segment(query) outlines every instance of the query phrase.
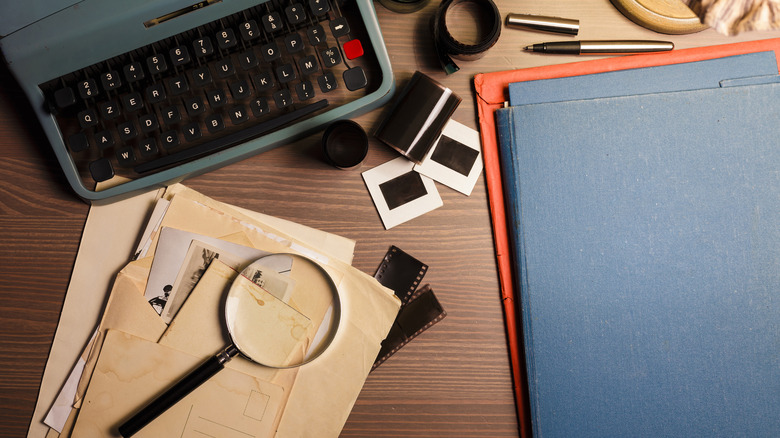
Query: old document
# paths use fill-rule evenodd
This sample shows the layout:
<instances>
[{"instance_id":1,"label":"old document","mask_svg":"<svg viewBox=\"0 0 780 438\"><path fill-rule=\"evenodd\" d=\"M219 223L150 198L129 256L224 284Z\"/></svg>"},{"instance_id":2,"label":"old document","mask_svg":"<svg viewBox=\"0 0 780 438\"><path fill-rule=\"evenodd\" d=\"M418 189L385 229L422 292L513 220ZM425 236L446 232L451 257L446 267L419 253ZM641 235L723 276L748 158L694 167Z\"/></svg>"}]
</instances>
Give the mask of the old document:
<instances>
[{"instance_id":1,"label":"old document","mask_svg":"<svg viewBox=\"0 0 780 438\"><path fill-rule=\"evenodd\" d=\"M333 247L323 250L316 245L305 243L242 212L214 201L181 186L177 186L162 196L171 202L158 226L150 235L149 253L143 258L127 265L117 278L93 348L86 358L85 370L75 397L74 407L84 409L84 397L91 385L89 377L95 368L107 332L113 329L156 343L168 327L144 298L143 294L159 236L159 230L169 227L217 238L251 243L251 247L270 252L298 252L318 261L336 281L343 302L342 323L331 346L321 357L300 369L288 372L281 378L254 375L254 370L235 370L259 380L280 382L284 392L276 436L338 436L358 395L380 346L396 315L400 304L391 291L379 285L373 277L358 271L343 261L331 255ZM89 414L82 418L78 409L73 409L68 421L64 426L62 436L67 436L76 420L89 422ZM199 351L199 342L179 348L186 353L203 358L214 353ZM332 402L325 404L319 402L324 395ZM339 241L330 236L318 241ZM307 418L306 422L299 421L302 416Z\"/></svg>"}]
</instances>

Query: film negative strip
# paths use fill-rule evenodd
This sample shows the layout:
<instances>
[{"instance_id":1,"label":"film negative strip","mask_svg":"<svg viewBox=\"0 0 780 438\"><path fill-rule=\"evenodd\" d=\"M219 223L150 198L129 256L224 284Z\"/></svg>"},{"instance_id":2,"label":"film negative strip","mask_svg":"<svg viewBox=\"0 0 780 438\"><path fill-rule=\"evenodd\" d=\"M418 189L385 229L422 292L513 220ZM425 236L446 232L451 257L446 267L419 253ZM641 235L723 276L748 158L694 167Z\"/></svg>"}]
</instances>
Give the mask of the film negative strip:
<instances>
[{"instance_id":1,"label":"film negative strip","mask_svg":"<svg viewBox=\"0 0 780 438\"><path fill-rule=\"evenodd\" d=\"M439 302L429 284L427 284L414 293L409 303L402 307L388 334L387 338L383 341L378 355L372 367L373 371L391 356L420 334L446 317L446 312Z\"/></svg>"},{"instance_id":2,"label":"film negative strip","mask_svg":"<svg viewBox=\"0 0 780 438\"><path fill-rule=\"evenodd\" d=\"M374 276L382 285L393 290L402 303L402 306L408 303L428 269L427 265L419 261L396 246L391 246L377 270Z\"/></svg>"},{"instance_id":3,"label":"film negative strip","mask_svg":"<svg viewBox=\"0 0 780 438\"><path fill-rule=\"evenodd\" d=\"M446 313L428 284L418 289L422 279L427 271L428 266L395 246L391 246L375 274L375 278L383 285L393 290L396 295L401 301L401 307L395 321L381 347L378 355L373 365L372 371L410 341L445 317Z\"/></svg>"}]
</instances>

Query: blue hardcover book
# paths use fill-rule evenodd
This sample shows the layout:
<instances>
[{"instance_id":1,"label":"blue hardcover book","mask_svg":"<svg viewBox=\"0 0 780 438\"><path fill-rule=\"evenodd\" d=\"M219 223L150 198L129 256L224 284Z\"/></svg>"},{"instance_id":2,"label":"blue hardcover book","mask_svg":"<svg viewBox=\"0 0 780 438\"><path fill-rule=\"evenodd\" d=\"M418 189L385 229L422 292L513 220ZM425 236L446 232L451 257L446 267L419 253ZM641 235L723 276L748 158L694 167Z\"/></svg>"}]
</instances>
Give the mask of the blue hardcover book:
<instances>
[{"instance_id":1,"label":"blue hardcover book","mask_svg":"<svg viewBox=\"0 0 780 438\"><path fill-rule=\"evenodd\" d=\"M525 105L501 109L497 113L507 205L521 305L533 431L536 437L780 436L780 270L780 84L755 85Z\"/></svg>"},{"instance_id":2,"label":"blue hardcover book","mask_svg":"<svg viewBox=\"0 0 780 438\"><path fill-rule=\"evenodd\" d=\"M726 80L765 76L777 76L778 72L777 58L772 50L685 63L673 64L576 76L511 83L508 87L510 105L517 105L619 96L633 94L644 94L718 87L721 82Z\"/></svg>"}]
</instances>

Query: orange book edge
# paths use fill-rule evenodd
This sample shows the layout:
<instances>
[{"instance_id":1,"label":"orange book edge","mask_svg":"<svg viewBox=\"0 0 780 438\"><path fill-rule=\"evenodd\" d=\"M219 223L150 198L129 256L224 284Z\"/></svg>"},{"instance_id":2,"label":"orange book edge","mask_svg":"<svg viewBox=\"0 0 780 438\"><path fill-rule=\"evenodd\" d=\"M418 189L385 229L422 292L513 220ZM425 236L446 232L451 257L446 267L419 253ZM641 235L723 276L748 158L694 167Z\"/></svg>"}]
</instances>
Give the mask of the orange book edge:
<instances>
[{"instance_id":1,"label":"orange book edge","mask_svg":"<svg viewBox=\"0 0 780 438\"><path fill-rule=\"evenodd\" d=\"M520 355L523 339L517 336L517 324L520 316L516 314L515 305L516 296L512 279L513 272L504 201L494 112L508 102L508 85L513 82L557 78L698 61L755 52L774 51L780 65L780 38L769 39L677 50L668 52L618 57L480 74L474 77L481 140L490 213L493 225L493 234L501 295L509 347L510 360L520 433L522 438L531 438L530 412L525 371L524 355Z\"/></svg>"}]
</instances>

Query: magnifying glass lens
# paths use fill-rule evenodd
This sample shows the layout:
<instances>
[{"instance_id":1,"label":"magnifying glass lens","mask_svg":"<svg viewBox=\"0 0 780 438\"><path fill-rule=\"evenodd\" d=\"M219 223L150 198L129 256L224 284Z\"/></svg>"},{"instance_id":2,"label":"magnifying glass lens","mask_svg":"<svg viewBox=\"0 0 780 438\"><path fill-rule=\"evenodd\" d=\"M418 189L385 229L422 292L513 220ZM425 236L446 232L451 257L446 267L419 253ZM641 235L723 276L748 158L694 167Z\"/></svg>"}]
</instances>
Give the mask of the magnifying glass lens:
<instances>
[{"instance_id":1,"label":"magnifying glass lens","mask_svg":"<svg viewBox=\"0 0 780 438\"><path fill-rule=\"evenodd\" d=\"M332 340L336 325L334 319L338 314L338 299L334 283L323 268L307 258L290 254L274 254L262 258L248 266L234 282L227 294L225 305L225 321L233 343L245 357L263 365L276 368L286 368L300 365L311 360L320 354Z\"/></svg>"},{"instance_id":2,"label":"magnifying glass lens","mask_svg":"<svg viewBox=\"0 0 780 438\"><path fill-rule=\"evenodd\" d=\"M312 321L306 316L245 277L241 276L234 283L226 302L226 312L227 326L236 347L246 356L257 362L277 367L287 366L295 362L302 362L307 340L311 338L309 334L313 327Z\"/></svg>"}]
</instances>

